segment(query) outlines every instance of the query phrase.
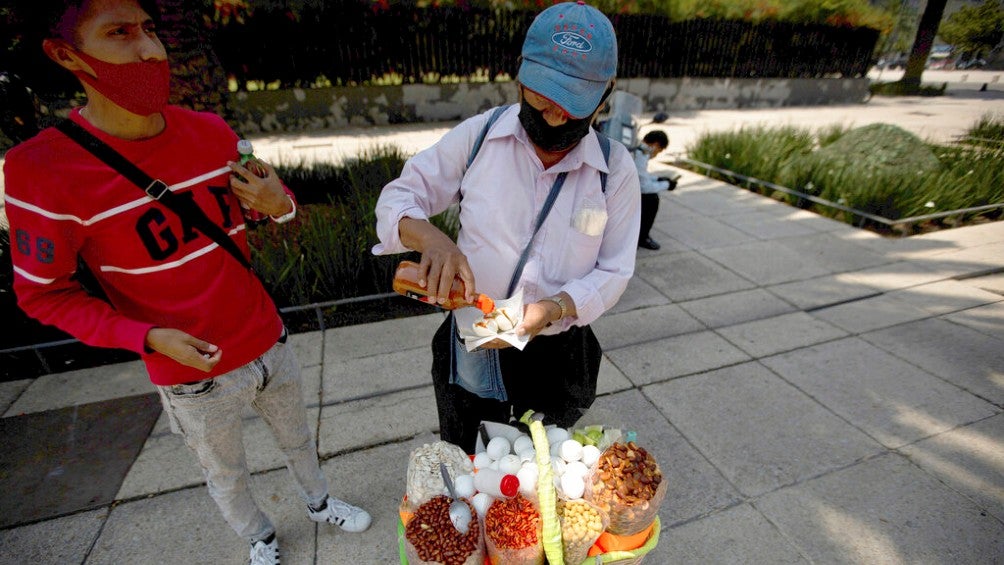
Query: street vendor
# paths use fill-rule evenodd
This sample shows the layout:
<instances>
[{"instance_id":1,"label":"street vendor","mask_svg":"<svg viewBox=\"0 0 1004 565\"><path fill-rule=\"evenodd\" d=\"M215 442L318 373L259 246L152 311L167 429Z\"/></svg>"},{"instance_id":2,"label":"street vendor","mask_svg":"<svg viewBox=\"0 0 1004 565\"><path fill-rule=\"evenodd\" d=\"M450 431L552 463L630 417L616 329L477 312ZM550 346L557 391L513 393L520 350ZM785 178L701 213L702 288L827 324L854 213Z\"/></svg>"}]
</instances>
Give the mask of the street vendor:
<instances>
[{"instance_id":1,"label":"street vendor","mask_svg":"<svg viewBox=\"0 0 1004 565\"><path fill-rule=\"evenodd\" d=\"M477 292L504 299L522 289L523 311L516 333L531 338L522 350L496 339L469 353L459 340L454 315L448 315L432 340L433 376L442 439L473 453L478 425L483 420L505 422L531 408L546 415L546 422L570 428L594 401L602 350L589 325L618 301L633 273L640 222L640 190L634 164L626 148L597 134L591 125L614 86L617 61L616 38L610 21L594 7L572 2L554 5L537 15L525 37L518 74L519 103L467 119L407 162L400 177L385 186L376 207L378 243L373 250L376 255L420 251L420 283L443 303L455 277L460 277L471 300ZM460 228L457 243L427 220L458 203Z\"/></svg>"}]
</instances>

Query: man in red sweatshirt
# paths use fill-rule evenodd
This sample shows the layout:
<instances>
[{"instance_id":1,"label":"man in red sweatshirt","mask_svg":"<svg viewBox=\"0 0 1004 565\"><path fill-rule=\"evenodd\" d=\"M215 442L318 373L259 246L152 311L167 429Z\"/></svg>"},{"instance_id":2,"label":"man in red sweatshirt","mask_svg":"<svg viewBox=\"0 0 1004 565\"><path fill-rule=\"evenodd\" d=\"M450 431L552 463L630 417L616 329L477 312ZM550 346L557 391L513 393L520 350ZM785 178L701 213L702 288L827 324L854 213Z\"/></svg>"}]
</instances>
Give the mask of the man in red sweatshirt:
<instances>
[{"instance_id":1,"label":"man in red sweatshirt","mask_svg":"<svg viewBox=\"0 0 1004 565\"><path fill-rule=\"evenodd\" d=\"M43 322L57 326L90 345L129 349L141 355L176 433L181 433L203 467L209 490L232 529L251 542L251 563L279 563L275 528L250 495L240 415L252 405L272 428L312 520L333 523L350 532L364 531L371 523L368 512L329 496L305 414L299 368L272 300L247 264L248 249L242 205L282 223L296 215L295 202L270 165L262 178L236 163L238 137L219 117L167 105L170 77L166 53L155 29L156 3L150 0L73 0L53 2L42 47L50 59L79 78L88 102L70 113L69 120L114 150L214 222L235 245L233 252L158 200L56 128L47 129L8 152L5 165L7 211L11 229L15 292L24 311ZM111 303L90 296L74 278L78 256L89 266Z\"/></svg>"}]
</instances>

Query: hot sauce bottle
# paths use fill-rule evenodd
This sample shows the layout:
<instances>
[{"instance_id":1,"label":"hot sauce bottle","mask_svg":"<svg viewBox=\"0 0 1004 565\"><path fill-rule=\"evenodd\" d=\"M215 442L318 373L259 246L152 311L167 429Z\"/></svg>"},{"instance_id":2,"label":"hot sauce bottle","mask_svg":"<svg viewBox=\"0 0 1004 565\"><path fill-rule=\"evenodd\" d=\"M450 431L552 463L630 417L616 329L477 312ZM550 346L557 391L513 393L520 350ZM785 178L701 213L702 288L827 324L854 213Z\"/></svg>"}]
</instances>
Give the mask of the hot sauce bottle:
<instances>
[{"instance_id":1,"label":"hot sauce bottle","mask_svg":"<svg viewBox=\"0 0 1004 565\"><path fill-rule=\"evenodd\" d=\"M394 291L405 296L446 309L451 310L458 308L472 306L477 308L486 314L492 312L495 308L494 301L485 294L477 294L473 302L468 302L465 298L465 285L459 276L455 277L449 292L447 300L442 304L437 303L435 297L430 297L427 289L419 285L419 264L411 261L402 261L396 270L392 286Z\"/></svg>"}]
</instances>

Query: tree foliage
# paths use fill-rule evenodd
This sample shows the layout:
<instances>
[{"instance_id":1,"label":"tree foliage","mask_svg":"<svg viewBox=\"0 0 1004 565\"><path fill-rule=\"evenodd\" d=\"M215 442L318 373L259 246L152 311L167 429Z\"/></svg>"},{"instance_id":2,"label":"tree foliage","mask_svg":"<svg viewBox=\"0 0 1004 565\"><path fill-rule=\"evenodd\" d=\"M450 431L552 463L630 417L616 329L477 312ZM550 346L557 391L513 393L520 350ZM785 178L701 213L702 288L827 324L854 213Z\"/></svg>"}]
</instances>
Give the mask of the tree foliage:
<instances>
[{"instance_id":1,"label":"tree foliage","mask_svg":"<svg viewBox=\"0 0 1004 565\"><path fill-rule=\"evenodd\" d=\"M887 31L893 24L893 18L888 10L872 6L868 0L589 0L590 4L609 14L659 14L676 21L698 18L758 21L774 20L801 23L816 23L851 27L864 26ZM377 10L395 4L409 3L419 7L430 6L475 6L510 9L540 10L563 0L369 0ZM289 5L309 3L317 0L293 0Z\"/></svg>"},{"instance_id":2,"label":"tree foliage","mask_svg":"<svg viewBox=\"0 0 1004 565\"><path fill-rule=\"evenodd\" d=\"M885 0L880 3L881 8L887 13L892 23L888 30L884 30L876 53L884 55L907 52L911 47L919 21L920 13L916 6L901 0Z\"/></svg>"},{"instance_id":3,"label":"tree foliage","mask_svg":"<svg viewBox=\"0 0 1004 565\"><path fill-rule=\"evenodd\" d=\"M1000 0L985 0L982 4L975 6L964 6L947 18L940 26L939 35L945 42L954 46L959 53L972 57L977 57L981 56L1001 42L1004 37L1004 9Z\"/></svg>"}]
</instances>

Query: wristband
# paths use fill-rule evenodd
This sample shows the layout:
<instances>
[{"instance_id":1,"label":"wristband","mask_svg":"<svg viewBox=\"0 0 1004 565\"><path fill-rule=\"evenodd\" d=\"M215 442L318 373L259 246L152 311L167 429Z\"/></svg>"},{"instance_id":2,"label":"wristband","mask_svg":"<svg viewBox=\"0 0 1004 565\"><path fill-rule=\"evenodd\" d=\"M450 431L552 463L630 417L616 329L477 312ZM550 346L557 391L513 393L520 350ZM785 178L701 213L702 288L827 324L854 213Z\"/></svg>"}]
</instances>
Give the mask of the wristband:
<instances>
[{"instance_id":1,"label":"wristband","mask_svg":"<svg viewBox=\"0 0 1004 565\"><path fill-rule=\"evenodd\" d=\"M567 308L564 299L559 295L555 295L557 296L547 297L540 300L545 301L550 301L558 305L560 309L560 314L559 321L567 316Z\"/></svg>"},{"instance_id":2,"label":"wristband","mask_svg":"<svg viewBox=\"0 0 1004 565\"><path fill-rule=\"evenodd\" d=\"M292 207L291 211L281 216L268 216L276 223L283 223L287 222L295 217L297 209L295 201L290 197L289 199Z\"/></svg>"}]
</instances>

